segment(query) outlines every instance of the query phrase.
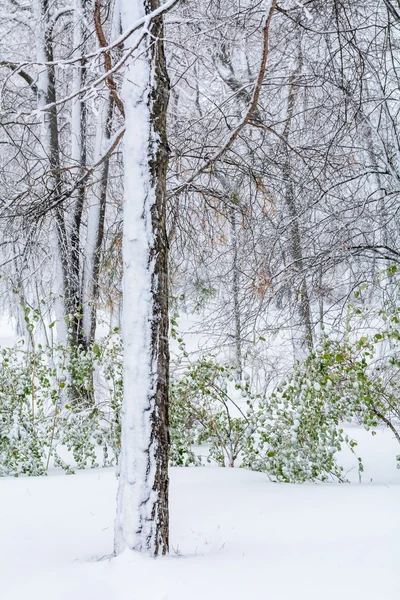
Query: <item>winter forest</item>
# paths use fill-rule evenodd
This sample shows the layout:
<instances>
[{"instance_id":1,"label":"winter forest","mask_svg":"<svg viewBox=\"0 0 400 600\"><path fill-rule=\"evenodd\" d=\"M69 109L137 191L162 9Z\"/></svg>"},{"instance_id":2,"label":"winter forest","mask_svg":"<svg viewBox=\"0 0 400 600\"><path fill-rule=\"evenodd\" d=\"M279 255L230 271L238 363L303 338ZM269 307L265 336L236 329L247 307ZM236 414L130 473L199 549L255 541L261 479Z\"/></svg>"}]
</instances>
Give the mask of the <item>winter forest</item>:
<instances>
[{"instance_id":1,"label":"winter forest","mask_svg":"<svg viewBox=\"0 0 400 600\"><path fill-rule=\"evenodd\" d=\"M279 600L398 600L400 476L400 0L0 0L0 596L5 600L240 600L270 597Z\"/></svg>"}]
</instances>

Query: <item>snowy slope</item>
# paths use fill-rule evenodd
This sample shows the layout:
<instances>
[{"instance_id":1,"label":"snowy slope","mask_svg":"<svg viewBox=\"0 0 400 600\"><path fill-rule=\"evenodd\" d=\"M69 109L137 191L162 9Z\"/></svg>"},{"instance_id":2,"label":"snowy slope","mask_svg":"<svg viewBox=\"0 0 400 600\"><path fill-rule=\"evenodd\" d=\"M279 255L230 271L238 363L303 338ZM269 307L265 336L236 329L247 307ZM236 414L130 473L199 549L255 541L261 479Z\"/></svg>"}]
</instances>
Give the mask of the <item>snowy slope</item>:
<instances>
[{"instance_id":1,"label":"snowy slope","mask_svg":"<svg viewBox=\"0 0 400 600\"><path fill-rule=\"evenodd\" d=\"M393 456L396 446L388 432L378 432L375 438L357 430L366 466L363 484L335 485L297 485L271 484L265 475L237 469L195 468L171 470L171 522L172 552L169 558L155 560L127 553L112 561L108 556L112 550L116 487L113 470L93 470L70 476L55 473L46 478L0 479L0 598L5 600L237 600L269 598L273 600L394 600L399 598L400 524L400 472L394 468Z\"/></svg>"}]
</instances>

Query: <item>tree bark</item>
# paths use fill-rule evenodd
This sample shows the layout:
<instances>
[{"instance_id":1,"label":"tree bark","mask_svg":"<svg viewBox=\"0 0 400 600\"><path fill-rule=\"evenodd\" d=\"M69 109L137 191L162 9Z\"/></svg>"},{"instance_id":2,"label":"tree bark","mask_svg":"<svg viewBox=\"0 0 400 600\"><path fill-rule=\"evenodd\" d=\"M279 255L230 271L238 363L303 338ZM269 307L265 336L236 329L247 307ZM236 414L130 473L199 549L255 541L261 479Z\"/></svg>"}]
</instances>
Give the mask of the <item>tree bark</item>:
<instances>
[{"instance_id":1,"label":"tree bark","mask_svg":"<svg viewBox=\"0 0 400 600\"><path fill-rule=\"evenodd\" d=\"M110 162L110 156L100 166L99 182L94 186L94 203L89 207L85 253L85 261L83 273L83 313L82 322L86 345L88 346L95 341L97 318L97 309L100 285L100 271L105 222ZM95 160L100 160L107 148L111 139L115 104L117 97L120 104L120 112L124 117L124 111L122 102L118 96L114 79L108 86L108 92L100 120L97 125L95 149ZM96 0L94 13L95 27L99 47L105 48L109 45L103 30L102 21L102 5L101 0ZM118 1L113 8L111 36L116 38L120 33L120 12ZM104 71L110 71L112 67L111 52L104 52Z\"/></svg>"},{"instance_id":2,"label":"tree bark","mask_svg":"<svg viewBox=\"0 0 400 600\"><path fill-rule=\"evenodd\" d=\"M107 197L110 158L107 158L101 166L100 181L95 187L94 205L89 208L88 225L85 253L85 261L83 277L83 313L82 324L87 348L95 339L96 327L97 305L99 297L99 285L101 258L104 235L104 231ZM104 126L100 124L99 139L98 144L100 157L102 148L101 137L107 142L111 137L113 114L113 99L109 95L106 110Z\"/></svg>"},{"instance_id":3,"label":"tree bark","mask_svg":"<svg viewBox=\"0 0 400 600\"><path fill-rule=\"evenodd\" d=\"M82 266L81 253L81 230L83 210L86 202L86 183L82 181L77 188L76 192L70 232L70 266L69 271L71 296L70 301L71 308L70 325L72 343L86 346L86 338L82 329L82 320L80 316L83 310L83 301L81 285ZM72 108L72 124L71 128L72 140L72 156L75 176L80 180L84 175L87 164L87 104L83 102L80 94L74 100ZM86 0L75 0L74 21L74 52L84 54L85 46L83 23L86 17ZM84 59L76 65L74 76L74 91L78 91L84 88L86 81L86 67Z\"/></svg>"},{"instance_id":4,"label":"tree bark","mask_svg":"<svg viewBox=\"0 0 400 600\"><path fill-rule=\"evenodd\" d=\"M127 38L131 48L137 48L126 67L122 95L126 116L126 130L124 143L125 180L123 257L124 261L124 279L123 283L124 395L122 414L122 425L120 471L115 532L115 551L117 555L127 548L155 555L166 554L169 546L168 469L169 438L168 433L168 381L169 377L167 240L166 229L166 174L168 159L168 148L166 134L166 119L169 91L163 43L163 20L161 15L149 25L151 36L139 30L133 39ZM122 25L125 31L138 19L159 7L159 0L121 0Z\"/></svg>"},{"instance_id":5,"label":"tree bark","mask_svg":"<svg viewBox=\"0 0 400 600\"><path fill-rule=\"evenodd\" d=\"M68 265L68 240L64 215L61 208L56 208L54 212L54 224L52 235L56 260L54 290L58 342L67 343L67 328L66 317L68 313L68 305L67 300L69 288ZM55 196L61 193L60 156L57 106L53 106L44 116L41 137L43 153L43 160L45 162L44 175L45 186L50 190L51 194ZM49 23L49 7L48 0L35 0L35 14L37 25L36 37L37 41L37 57L39 62L53 62L53 46L51 30ZM48 65L39 70L37 88L37 108L42 109L45 105L56 101L55 75L54 65Z\"/></svg>"},{"instance_id":6,"label":"tree bark","mask_svg":"<svg viewBox=\"0 0 400 600\"><path fill-rule=\"evenodd\" d=\"M232 270L232 289L234 313L234 320L235 354L235 363L240 380L242 376L242 357L241 334L242 329L241 324L240 303L239 299L240 289L240 275L238 265L238 251L237 228L235 207L231 205L230 210L231 238L233 259ZM236 199L235 194L232 199Z\"/></svg>"},{"instance_id":7,"label":"tree bark","mask_svg":"<svg viewBox=\"0 0 400 600\"><path fill-rule=\"evenodd\" d=\"M290 218L291 251L292 257L295 262L295 267L301 278L299 290L298 313L305 332L304 338L309 351L311 352L313 348L313 336L311 310L306 278L304 274L304 268L303 253L301 241L301 234L295 198L290 155L289 139L294 112L294 108L297 94L296 89L297 78L301 71L302 63L302 58L300 53L298 69L290 78L286 121L283 134L285 157L285 161L283 167L283 177L285 185L285 192L284 196Z\"/></svg>"}]
</instances>

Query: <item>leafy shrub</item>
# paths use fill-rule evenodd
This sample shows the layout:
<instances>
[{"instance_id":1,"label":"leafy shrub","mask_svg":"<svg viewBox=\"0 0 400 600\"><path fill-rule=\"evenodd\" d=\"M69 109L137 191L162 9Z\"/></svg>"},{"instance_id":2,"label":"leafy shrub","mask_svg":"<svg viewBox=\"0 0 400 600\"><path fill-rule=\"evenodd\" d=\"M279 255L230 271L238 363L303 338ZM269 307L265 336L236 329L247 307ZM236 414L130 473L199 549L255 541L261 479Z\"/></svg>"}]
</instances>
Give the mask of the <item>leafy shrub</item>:
<instances>
[{"instance_id":1,"label":"leafy shrub","mask_svg":"<svg viewBox=\"0 0 400 600\"><path fill-rule=\"evenodd\" d=\"M213 358L204 357L195 363L188 365L185 374L173 383L171 398L171 412L175 428L172 439L172 461L176 465L195 464L202 461L194 451L194 446L207 445L209 450L206 460L213 461L222 466L234 466L238 461L243 467L266 472L274 481L295 482L334 479L343 480L343 470L334 459L343 442L353 449L356 443L349 439L340 427L341 407L330 405L329 399L323 397L319 386L303 378L304 373L299 370L288 382L283 384L266 400L251 393L249 376L242 379L234 367L217 364Z\"/></svg>"},{"instance_id":2,"label":"leafy shrub","mask_svg":"<svg viewBox=\"0 0 400 600\"><path fill-rule=\"evenodd\" d=\"M39 475L46 473L51 460L68 472L73 472L71 467L62 457L60 453L62 445L72 453L76 467L97 466L98 447L102 448L104 466L115 463L119 452L120 420L120 409L122 397L122 366L120 337L115 334L88 349L62 347L49 348L39 345L33 350L27 350L22 342L11 348L3 349L0 354L0 475L16 475L20 474ZM93 397L93 377L97 377L97 399Z\"/></svg>"},{"instance_id":3,"label":"leafy shrub","mask_svg":"<svg viewBox=\"0 0 400 600\"><path fill-rule=\"evenodd\" d=\"M170 458L173 465L186 466L214 462L221 466L240 466L264 472L274 481L295 482L335 479L343 482L345 476L335 457L345 443L355 454L356 444L344 431L342 422L356 420L368 429L383 425L388 426L400 443L400 329L400 308L392 301L383 306L374 317L373 333L365 325L371 318L368 308L350 304L345 333L339 340L324 336L315 351L302 363L297 364L283 382L269 395L262 398L252 392L250 376L241 373L233 366L219 363L214 356L204 356L192 362L177 331L177 313L171 318L171 334L178 342L182 355L176 361L170 388ZM29 350L22 343L0 351L0 475L40 475L46 473L51 462L69 472L73 471L70 458L64 456L65 450L69 451L77 468L112 465L117 461L120 447L120 417L123 391L122 370L122 340L116 329L112 334L88 348L59 346L52 348L35 345L32 337ZM27 310L26 317L30 334L35 329ZM359 472L363 470L362 460L358 458ZM400 469L400 454L397 458Z\"/></svg>"},{"instance_id":4,"label":"leafy shrub","mask_svg":"<svg viewBox=\"0 0 400 600\"><path fill-rule=\"evenodd\" d=\"M249 437L254 434L256 427L252 417L255 398L250 391L248 378L243 383L235 367L218 364L213 357L203 357L198 361L188 365L183 375L171 381L171 462L176 465L199 464L202 459L193 451L193 447L207 444L208 448L207 461L213 461L222 466L233 466L247 446Z\"/></svg>"}]
</instances>

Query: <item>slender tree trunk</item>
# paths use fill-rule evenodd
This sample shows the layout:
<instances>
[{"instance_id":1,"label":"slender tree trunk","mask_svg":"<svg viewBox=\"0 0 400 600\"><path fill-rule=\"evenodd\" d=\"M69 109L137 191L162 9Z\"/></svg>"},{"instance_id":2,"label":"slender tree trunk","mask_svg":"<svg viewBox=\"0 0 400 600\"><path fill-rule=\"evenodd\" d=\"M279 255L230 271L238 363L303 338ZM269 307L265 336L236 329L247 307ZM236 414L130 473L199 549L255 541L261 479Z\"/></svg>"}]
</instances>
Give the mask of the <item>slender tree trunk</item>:
<instances>
[{"instance_id":1,"label":"slender tree trunk","mask_svg":"<svg viewBox=\"0 0 400 600\"><path fill-rule=\"evenodd\" d=\"M85 253L85 261L83 279L83 317L82 324L85 340L87 346L95 340L97 305L99 294L99 280L102 248L104 236L104 228L106 208L110 158L107 158L101 166L100 178L99 183L95 186L93 204L89 207L88 224ZM99 125L96 156L100 158L106 141L110 140L112 127L113 111L113 98L109 95L104 122Z\"/></svg>"},{"instance_id":2,"label":"slender tree trunk","mask_svg":"<svg viewBox=\"0 0 400 600\"><path fill-rule=\"evenodd\" d=\"M51 186L54 197L60 196L62 189L60 153L58 117L56 102L57 98L56 91L56 85L55 66L50 64L47 68L48 74L48 85L46 103L52 105L48 112L49 134L49 158L51 173ZM61 262L61 270L63 277L64 297L64 301L66 305L67 313L71 313L71 291L69 265L69 250L68 237L64 214L62 206L55 209L55 215L57 231L57 237ZM54 60L52 34L50 28L47 26L45 36L45 51L46 61L51 64ZM45 16L48 12L48 5L47 0L44 0L43 7Z\"/></svg>"},{"instance_id":3,"label":"slender tree trunk","mask_svg":"<svg viewBox=\"0 0 400 600\"><path fill-rule=\"evenodd\" d=\"M292 257L295 262L295 268L299 272L301 277L299 291L298 313L305 332L305 341L309 350L313 350L313 335L310 302L304 270L303 251L302 251L300 227L297 212L292 174L290 155L290 149L288 144L293 117L296 97L296 85L297 77L301 70L302 63L300 54L299 65L297 72L290 77L287 114L283 137L285 141L285 160L283 168L283 176L286 188L285 193L285 199L290 219L291 251Z\"/></svg>"},{"instance_id":4,"label":"slender tree trunk","mask_svg":"<svg viewBox=\"0 0 400 600\"><path fill-rule=\"evenodd\" d=\"M124 390L119 484L115 530L115 550L117 554L127 548L156 555L167 553L169 545L168 472L168 380L169 376L166 208L166 173L168 158L168 148L166 136L166 119L169 91L163 44L163 21L160 17L150 25L151 35L146 34L126 67L123 88L123 98L126 115L126 130L124 142L125 175L124 234L123 246L124 276L123 288ZM159 6L159 0L121 0L122 28L127 29L133 23ZM143 33L139 31L127 41L135 47Z\"/></svg>"},{"instance_id":5,"label":"slender tree trunk","mask_svg":"<svg viewBox=\"0 0 400 600\"><path fill-rule=\"evenodd\" d=\"M70 317L68 336L63 325L59 327L61 334L59 341L73 345L82 343L80 311L82 302L80 240L82 213L86 195L85 185L81 185L77 190L71 227L69 228L65 218L63 206L54 209L55 235L59 265L59 280L56 284L56 305L57 321ZM38 39L38 54L40 61L49 63L39 76L38 95L38 104L40 108L47 104L51 105L44 118L44 147L49 163L49 170L47 178L47 185L54 199L62 194L63 184L61 175L60 136L58 118L56 83L56 70L54 64L53 36L50 18L50 5L48 0L36 0L36 12L39 24ZM73 106L72 133L72 158L77 169L73 172L79 177L83 174L86 163L86 108L78 96ZM75 16L74 45L79 46L79 52L83 52L82 20L85 4L83 0L75 0ZM85 80L85 65L80 63L77 67L78 72L75 78L75 88L81 88ZM58 306L63 302L62 311Z\"/></svg>"},{"instance_id":6,"label":"slender tree trunk","mask_svg":"<svg viewBox=\"0 0 400 600\"><path fill-rule=\"evenodd\" d=\"M240 378L242 375L242 358L241 335L241 321L239 295L240 289L240 275L238 267L238 246L237 233L236 212L234 206L230 206L230 214L231 236L233 260L232 269L232 291L234 308L235 348L235 362Z\"/></svg>"},{"instance_id":7,"label":"slender tree trunk","mask_svg":"<svg viewBox=\"0 0 400 600\"><path fill-rule=\"evenodd\" d=\"M71 314L70 327L72 343L86 345L86 339L83 334L81 314L83 309L83 304L81 284L82 263L81 250L81 228L83 211L86 200L86 185L81 182L76 191L70 233L70 294ZM84 174L87 161L87 107L79 94L74 100L72 108L72 156L74 169L73 173L76 178L81 178ZM74 13L74 33L73 44L76 55L84 54L85 46L83 33L86 7L86 0L75 0ZM85 61L83 60L76 65L74 76L74 91L78 91L84 87L86 80L86 68Z\"/></svg>"},{"instance_id":8,"label":"slender tree trunk","mask_svg":"<svg viewBox=\"0 0 400 600\"><path fill-rule=\"evenodd\" d=\"M53 284L53 289L57 327L58 342L67 343L67 325L66 320L68 309L66 298L69 287L68 282L68 267L67 263L68 243L64 217L61 209L57 208L54 213L53 229L51 233L51 240L54 248L55 262L55 280ZM58 134L57 110L54 106L48 113L44 114L41 136L43 159L47 163L45 169L45 183L48 190L55 195L59 194L61 190L60 167L60 156ZM37 52L37 58L40 63L53 61L53 53L51 33L49 26L49 9L48 0L35 0L35 15L37 26L36 36ZM38 75L37 94L37 102L39 110L56 99L54 66L41 67Z\"/></svg>"},{"instance_id":9,"label":"slender tree trunk","mask_svg":"<svg viewBox=\"0 0 400 600\"><path fill-rule=\"evenodd\" d=\"M82 322L86 345L92 343L95 338L97 318L97 307L99 296L99 280L104 231L107 197L110 162L110 158L107 158L100 167L99 181L94 188L94 202L89 206L84 268L82 292L83 298L83 315ZM115 95L108 89L106 102L97 127L95 149L95 162L101 159L111 139L115 101ZM95 6L95 25L99 46L107 46L107 42L101 25L102 21L101 4L96 1ZM111 32L111 39L116 38L120 33L120 11L119 0L115 1L113 9ZM104 62L105 70L111 67L111 57L104 55ZM96 26L97 20L100 25L100 32Z\"/></svg>"}]
</instances>

